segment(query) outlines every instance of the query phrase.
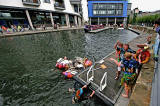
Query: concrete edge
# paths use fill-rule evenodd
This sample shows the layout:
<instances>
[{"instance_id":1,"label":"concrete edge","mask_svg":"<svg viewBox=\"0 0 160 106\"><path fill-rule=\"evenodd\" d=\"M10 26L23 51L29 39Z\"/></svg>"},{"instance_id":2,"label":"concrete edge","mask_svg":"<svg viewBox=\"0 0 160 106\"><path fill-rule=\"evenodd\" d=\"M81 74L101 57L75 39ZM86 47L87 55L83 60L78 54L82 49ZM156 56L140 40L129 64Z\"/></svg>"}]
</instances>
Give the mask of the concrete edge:
<instances>
[{"instance_id":1,"label":"concrete edge","mask_svg":"<svg viewBox=\"0 0 160 106\"><path fill-rule=\"evenodd\" d=\"M22 32L20 32L8 34L1 35L0 38L11 37L17 36L21 36L33 34L45 33L54 32L66 31L77 30L81 30L85 28L65 28L67 29L62 29L52 30L38 31Z\"/></svg>"}]
</instances>

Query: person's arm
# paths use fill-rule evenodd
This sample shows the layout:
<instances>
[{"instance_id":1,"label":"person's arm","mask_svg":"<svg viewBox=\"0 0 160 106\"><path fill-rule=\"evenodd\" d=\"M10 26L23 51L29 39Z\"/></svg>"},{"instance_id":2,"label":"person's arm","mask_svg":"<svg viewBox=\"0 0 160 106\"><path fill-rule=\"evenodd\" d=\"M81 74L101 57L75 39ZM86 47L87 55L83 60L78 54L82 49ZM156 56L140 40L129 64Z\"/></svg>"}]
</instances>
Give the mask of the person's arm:
<instances>
[{"instance_id":1,"label":"person's arm","mask_svg":"<svg viewBox=\"0 0 160 106\"><path fill-rule=\"evenodd\" d=\"M131 49L130 48L129 52L135 54L136 54L136 51L135 51Z\"/></svg>"},{"instance_id":2,"label":"person's arm","mask_svg":"<svg viewBox=\"0 0 160 106\"><path fill-rule=\"evenodd\" d=\"M110 60L115 62L116 65L121 66L121 62L119 62L116 60L112 58L110 58Z\"/></svg>"},{"instance_id":3,"label":"person's arm","mask_svg":"<svg viewBox=\"0 0 160 106\"><path fill-rule=\"evenodd\" d=\"M95 93L95 91L92 91L91 95L88 97L93 97L93 96Z\"/></svg>"},{"instance_id":4,"label":"person's arm","mask_svg":"<svg viewBox=\"0 0 160 106\"><path fill-rule=\"evenodd\" d=\"M87 85L84 85L82 88L82 89L87 88Z\"/></svg>"},{"instance_id":5,"label":"person's arm","mask_svg":"<svg viewBox=\"0 0 160 106\"><path fill-rule=\"evenodd\" d=\"M117 46L119 42L118 40L114 46L115 49L117 49Z\"/></svg>"}]
</instances>

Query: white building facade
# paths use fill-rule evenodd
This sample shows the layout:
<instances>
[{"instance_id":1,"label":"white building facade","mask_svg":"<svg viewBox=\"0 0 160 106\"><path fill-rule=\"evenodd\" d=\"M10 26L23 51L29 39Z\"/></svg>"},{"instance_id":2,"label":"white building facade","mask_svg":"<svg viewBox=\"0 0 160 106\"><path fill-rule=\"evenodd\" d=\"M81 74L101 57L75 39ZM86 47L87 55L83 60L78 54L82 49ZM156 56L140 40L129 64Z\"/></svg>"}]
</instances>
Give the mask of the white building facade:
<instances>
[{"instance_id":1,"label":"white building facade","mask_svg":"<svg viewBox=\"0 0 160 106\"><path fill-rule=\"evenodd\" d=\"M55 24L59 24L60 26L73 27L78 27L82 26L82 18L80 8L81 10L81 5L78 5L78 6L71 2L75 0L0 0L0 26L5 25L6 27L10 27L12 25L19 25L30 26L32 30L35 27L37 27L43 24L54 27Z\"/></svg>"}]
</instances>

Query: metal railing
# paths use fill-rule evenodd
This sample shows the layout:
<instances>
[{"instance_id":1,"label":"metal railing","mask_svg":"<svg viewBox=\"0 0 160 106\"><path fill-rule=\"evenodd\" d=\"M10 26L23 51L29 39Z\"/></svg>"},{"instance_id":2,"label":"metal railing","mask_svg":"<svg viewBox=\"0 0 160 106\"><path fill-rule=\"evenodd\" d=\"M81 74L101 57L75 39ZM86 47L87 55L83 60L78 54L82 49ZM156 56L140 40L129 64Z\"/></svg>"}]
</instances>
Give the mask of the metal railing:
<instances>
[{"instance_id":1,"label":"metal railing","mask_svg":"<svg viewBox=\"0 0 160 106\"><path fill-rule=\"evenodd\" d=\"M160 104L160 100L159 102L160 98L160 94L159 92L160 86L160 81L159 83L160 79L160 70L159 72L160 68L159 70L160 66L159 68L160 65L159 60L160 60L159 58L158 61L155 61L154 74L154 76L152 82L152 86L151 97L150 106L159 106ZM155 59L156 58L158 58L160 54L159 52L159 48L160 38L159 39L160 35L158 33L155 41L154 50Z\"/></svg>"},{"instance_id":2,"label":"metal railing","mask_svg":"<svg viewBox=\"0 0 160 106\"><path fill-rule=\"evenodd\" d=\"M103 89L105 89L107 85L107 72L105 72L100 82L100 89L98 90L103 91ZM104 85L103 83L104 81Z\"/></svg>"},{"instance_id":3,"label":"metal railing","mask_svg":"<svg viewBox=\"0 0 160 106\"><path fill-rule=\"evenodd\" d=\"M95 64L97 63L101 64L105 61L103 59L99 61L94 63L89 69L87 73L87 83L92 82L93 82L94 78L94 71L98 69L100 68L98 68L94 69ZM100 82L99 90L102 91L106 88L107 84L107 72L105 72Z\"/></svg>"},{"instance_id":4,"label":"metal railing","mask_svg":"<svg viewBox=\"0 0 160 106\"><path fill-rule=\"evenodd\" d=\"M89 71L87 73L87 82L89 82L93 81L94 77L94 70L93 69L94 65L92 65L89 69ZM89 76L91 72L91 77L89 77Z\"/></svg>"}]
</instances>

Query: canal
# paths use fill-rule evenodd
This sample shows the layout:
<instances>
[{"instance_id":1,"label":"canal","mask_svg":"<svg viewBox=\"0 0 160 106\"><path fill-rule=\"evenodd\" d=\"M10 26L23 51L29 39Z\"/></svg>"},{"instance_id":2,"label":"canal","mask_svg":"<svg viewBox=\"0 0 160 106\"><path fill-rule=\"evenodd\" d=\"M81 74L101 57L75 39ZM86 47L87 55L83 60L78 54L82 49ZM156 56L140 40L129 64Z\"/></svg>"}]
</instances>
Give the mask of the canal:
<instances>
[{"instance_id":1,"label":"canal","mask_svg":"<svg viewBox=\"0 0 160 106\"><path fill-rule=\"evenodd\" d=\"M68 92L68 88L73 87L74 80L67 80L61 75L61 71L55 69L55 64L57 59L61 57L67 56L68 58L72 59L77 56L82 57L87 57L93 60L93 55L95 61L99 60L114 50L113 47L117 40L119 40L125 43L131 40L137 36L136 34L127 30L115 30L111 29L95 34L84 34L83 30L66 31L49 33L45 33L26 36L21 36L5 38L0 39L0 105L23 106L71 106L71 98L72 94ZM83 106L84 104L87 106L104 106L98 98L94 98L84 102L77 104L73 106Z\"/></svg>"}]
</instances>

